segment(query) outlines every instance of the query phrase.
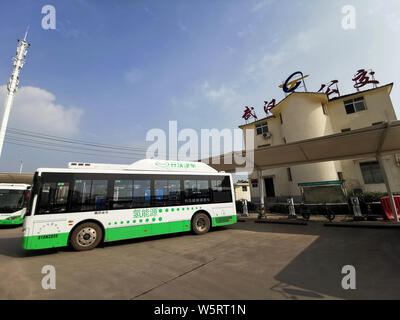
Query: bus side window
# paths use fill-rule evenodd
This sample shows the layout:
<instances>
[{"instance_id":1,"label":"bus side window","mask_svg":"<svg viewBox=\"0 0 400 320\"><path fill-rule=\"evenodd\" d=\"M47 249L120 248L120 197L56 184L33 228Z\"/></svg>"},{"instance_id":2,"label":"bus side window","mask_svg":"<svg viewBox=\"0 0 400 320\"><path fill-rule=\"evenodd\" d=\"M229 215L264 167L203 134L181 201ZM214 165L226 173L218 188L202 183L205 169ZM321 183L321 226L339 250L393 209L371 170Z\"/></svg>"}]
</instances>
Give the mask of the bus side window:
<instances>
[{"instance_id":1,"label":"bus side window","mask_svg":"<svg viewBox=\"0 0 400 320\"><path fill-rule=\"evenodd\" d=\"M207 180L197 180L197 186L199 193L198 199L198 203L209 203L211 199L210 191L209 186L209 181Z\"/></svg>"},{"instance_id":2,"label":"bus side window","mask_svg":"<svg viewBox=\"0 0 400 320\"><path fill-rule=\"evenodd\" d=\"M213 197L213 201L214 203L218 203L231 202L232 200L232 196L229 177L216 177L211 179L211 186Z\"/></svg>"},{"instance_id":3,"label":"bus side window","mask_svg":"<svg viewBox=\"0 0 400 320\"><path fill-rule=\"evenodd\" d=\"M157 206L167 206L168 198L168 181L166 180L154 180L154 205Z\"/></svg>"},{"instance_id":4,"label":"bus side window","mask_svg":"<svg viewBox=\"0 0 400 320\"><path fill-rule=\"evenodd\" d=\"M182 195L181 188L181 181L179 180L168 180L168 205L172 206L175 205L181 205L181 193Z\"/></svg>"},{"instance_id":5,"label":"bus side window","mask_svg":"<svg viewBox=\"0 0 400 320\"><path fill-rule=\"evenodd\" d=\"M39 207L38 214L62 213L66 212L67 208L68 195L69 187L69 182L52 182L50 183L44 183L41 190Z\"/></svg>"},{"instance_id":6,"label":"bus side window","mask_svg":"<svg viewBox=\"0 0 400 320\"><path fill-rule=\"evenodd\" d=\"M184 192L185 198L184 200L185 204L192 204L209 203L211 199L210 195L209 182L208 180L199 179L193 180L184 180Z\"/></svg>"},{"instance_id":7,"label":"bus side window","mask_svg":"<svg viewBox=\"0 0 400 320\"><path fill-rule=\"evenodd\" d=\"M154 180L154 187L155 192L154 205L156 206L172 206L181 204L181 180L175 180L169 179L171 180Z\"/></svg>"},{"instance_id":8,"label":"bus side window","mask_svg":"<svg viewBox=\"0 0 400 320\"><path fill-rule=\"evenodd\" d=\"M133 195L133 180L115 180L114 183L114 189L112 207L114 209L127 209L132 207Z\"/></svg>"},{"instance_id":9,"label":"bus side window","mask_svg":"<svg viewBox=\"0 0 400 320\"><path fill-rule=\"evenodd\" d=\"M197 184L196 180L184 180L184 202L185 204L189 204L194 203L197 197L197 192L198 194L197 188Z\"/></svg>"},{"instance_id":10,"label":"bus side window","mask_svg":"<svg viewBox=\"0 0 400 320\"><path fill-rule=\"evenodd\" d=\"M75 180L74 193L73 191L72 211L91 211L106 210L108 209L107 200L107 180Z\"/></svg>"},{"instance_id":11,"label":"bus side window","mask_svg":"<svg viewBox=\"0 0 400 320\"><path fill-rule=\"evenodd\" d=\"M148 207L151 205L151 193L150 184L151 186L150 180L134 180L133 197L133 208L137 208Z\"/></svg>"}]
</instances>

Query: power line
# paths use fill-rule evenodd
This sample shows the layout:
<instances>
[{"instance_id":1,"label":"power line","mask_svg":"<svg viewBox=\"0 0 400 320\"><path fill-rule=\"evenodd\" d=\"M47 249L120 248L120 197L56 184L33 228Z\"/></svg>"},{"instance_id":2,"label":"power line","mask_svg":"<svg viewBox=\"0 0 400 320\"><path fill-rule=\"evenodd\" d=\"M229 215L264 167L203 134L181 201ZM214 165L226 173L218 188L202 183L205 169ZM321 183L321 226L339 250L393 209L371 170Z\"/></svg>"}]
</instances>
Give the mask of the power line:
<instances>
[{"instance_id":1,"label":"power line","mask_svg":"<svg viewBox=\"0 0 400 320\"><path fill-rule=\"evenodd\" d=\"M46 141L40 141L32 139L26 138L13 137L7 136L5 140L10 141L22 142L41 145L56 147L68 148L74 150L80 150L98 152L104 153L106 151L96 149L80 147L79 146L61 145L63 144L54 143ZM130 152L116 151L114 150L111 152L126 155L143 155L143 153L141 152Z\"/></svg>"},{"instance_id":2,"label":"power line","mask_svg":"<svg viewBox=\"0 0 400 320\"><path fill-rule=\"evenodd\" d=\"M16 139L13 135L22 135L25 139L29 139L24 136L27 136L38 139L45 140L60 142L65 145L56 145L62 147L71 147L64 144L77 145L82 145L96 148L114 150L122 150L120 151L113 151L123 154L125 153L130 154L135 154L145 156L147 151L147 148L135 147L131 147L108 144L105 144L78 139L74 139L62 137L31 131L13 128L8 128L9 132L7 133L7 137L11 138ZM169 154L158 151L158 154L166 156ZM31 142L39 143L43 141L37 140L32 140ZM201 155L198 153L190 153L198 157ZM98 151L94 149L91 149L91 151ZM86 148L83 150L87 150Z\"/></svg>"},{"instance_id":3,"label":"power line","mask_svg":"<svg viewBox=\"0 0 400 320\"><path fill-rule=\"evenodd\" d=\"M94 142L84 141L86 140L72 139L63 137L59 137L42 133L12 128L9 128L8 133L12 134L23 135L34 137L42 139L52 140L62 142L74 144L80 144L88 146L92 146L104 148L117 149L135 151L145 151L148 149L144 148L132 147L112 145L108 144L102 144Z\"/></svg>"},{"instance_id":4,"label":"power line","mask_svg":"<svg viewBox=\"0 0 400 320\"><path fill-rule=\"evenodd\" d=\"M11 142L6 140L5 143L15 145L33 148L38 149L43 149L48 150L61 152L68 153L72 153L84 155L98 156L102 157L117 158L121 158L133 160L140 160L141 158L130 157L116 156L109 155L103 154L94 154L82 152L76 152L68 150L63 150L51 148L43 147L36 146L19 143Z\"/></svg>"}]
</instances>

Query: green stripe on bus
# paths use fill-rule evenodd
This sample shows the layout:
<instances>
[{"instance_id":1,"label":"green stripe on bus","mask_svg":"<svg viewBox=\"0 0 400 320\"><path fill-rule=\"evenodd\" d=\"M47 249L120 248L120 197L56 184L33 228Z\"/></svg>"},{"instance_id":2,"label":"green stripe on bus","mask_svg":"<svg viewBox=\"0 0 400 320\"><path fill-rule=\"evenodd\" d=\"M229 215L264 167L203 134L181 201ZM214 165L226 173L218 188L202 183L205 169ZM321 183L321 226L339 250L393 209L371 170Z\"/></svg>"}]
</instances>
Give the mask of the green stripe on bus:
<instances>
[{"instance_id":1,"label":"green stripe on bus","mask_svg":"<svg viewBox=\"0 0 400 320\"><path fill-rule=\"evenodd\" d=\"M27 250L42 249L50 248L67 246L69 233L58 233L60 234L42 235L32 236L23 238L23 248Z\"/></svg>"},{"instance_id":2,"label":"green stripe on bus","mask_svg":"<svg viewBox=\"0 0 400 320\"><path fill-rule=\"evenodd\" d=\"M228 216L218 217L212 218L212 226L221 226L233 224L237 223L237 216L235 215L233 216Z\"/></svg>"},{"instance_id":3,"label":"green stripe on bus","mask_svg":"<svg viewBox=\"0 0 400 320\"><path fill-rule=\"evenodd\" d=\"M164 234L181 232L185 231L189 231L191 228L190 224L190 220L183 220L185 221L180 221L160 223L148 224L143 225L122 227L114 228L110 228L106 229L105 242L121 240L143 237L155 235L160 235Z\"/></svg>"}]
</instances>

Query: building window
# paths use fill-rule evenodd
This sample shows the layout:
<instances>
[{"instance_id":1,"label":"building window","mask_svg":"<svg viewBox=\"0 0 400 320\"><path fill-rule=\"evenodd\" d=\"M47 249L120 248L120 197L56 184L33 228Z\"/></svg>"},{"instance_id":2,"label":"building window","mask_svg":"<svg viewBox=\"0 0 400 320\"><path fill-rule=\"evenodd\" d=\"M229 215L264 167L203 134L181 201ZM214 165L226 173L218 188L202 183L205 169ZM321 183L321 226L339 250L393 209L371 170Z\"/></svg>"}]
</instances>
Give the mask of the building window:
<instances>
[{"instance_id":1,"label":"building window","mask_svg":"<svg viewBox=\"0 0 400 320\"><path fill-rule=\"evenodd\" d=\"M257 135L261 135L265 133L266 133L270 132L268 130L268 123L266 122L258 125L256 125L256 131Z\"/></svg>"},{"instance_id":2,"label":"building window","mask_svg":"<svg viewBox=\"0 0 400 320\"><path fill-rule=\"evenodd\" d=\"M366 110L366 108L363 97L362 97L354 99L345 101L344 100L345 109L347 114L350 114Z\"/></svg>"},{"instance_id":3,"label":"building window","mask_svg":"<svg viewBox=\"0 0 400 320\"><path fill-rule=\"evenodd\" d=\"M291 169L289 168L287 168L288 179L289 181L293 181L292 176Z\"/></svg>"},{"instance_id":4,"label":"building window","mask_svg":"<svg viewBox=\"0 0 400 320\"><path fill-rule=\"evenodd\" d=\"M337 172L338 176L338 179L342 181L344 181L344 179L343 172Z\"/></svg>"},{"instance_id":5,"label":"building window","mask_svg":"<svg viewBox=\"0 0 400 320\"><path fill-rule=\"evenodd\" d=\"M370 162L360 163L360 166L362 174L364 181L365 184L371 184L384 183L383 177L380 168L379 163L375 161L376 162Z\"/></svg>"},{"instance_id":6,"label":"building window","mask_svg":"<svg viewBox=\"0 0 400 320\"><path fill-rule=\"evenodd\" d=\"M242 186L242 190L243 192L247 192L247 186Z\"/></svg>"},{"instance_id":7,"label":"building window","mask_svg":"<svg viewBox=\"0 0 400 320\"><path fill-rule=\"evenodd\" d=\"M281 114L280 112L280 123L283 124L282 112Z\"/></svg>"}]
</instances>

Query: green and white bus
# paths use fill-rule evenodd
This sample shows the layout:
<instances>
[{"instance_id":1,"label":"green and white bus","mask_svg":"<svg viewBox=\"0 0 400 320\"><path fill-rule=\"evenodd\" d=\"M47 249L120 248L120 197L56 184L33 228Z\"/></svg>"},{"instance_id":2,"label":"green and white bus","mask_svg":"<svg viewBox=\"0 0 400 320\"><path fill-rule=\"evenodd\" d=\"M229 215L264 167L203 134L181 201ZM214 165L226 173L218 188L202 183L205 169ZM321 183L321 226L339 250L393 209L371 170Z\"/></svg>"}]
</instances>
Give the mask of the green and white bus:
<instances>
[{"instance_id":1,"label":"green and white bus","mask_svg":"<svg viewBox=\"0 0 400 320\"><path fill-rule=\"evenodd\" d=\"M38 169L34 176L31 199L23 226L23 249L43 249L70 245L78 251L94 249L99 243L156 235L188 231L192 230L195 234L205 234L211 227L229 225L237 222L232 179L230 174L218 172L206 164L199 162L165 161L156 160L141 160L129 165L121 165L86 163L70 163L67 169Z\"/></svg>"},{"instance_id":2,"label":"green and white bus","mask_svg":"<svg viewBox=\"0 0 400 320\"><path fill-rule=\"evenodd\" d=\"M26 212L26 208L28 204L28 201L30 185L26 184L17 184L0 183L0 225L20 225L23 223Z\"/></svg>"}]
</instances>

